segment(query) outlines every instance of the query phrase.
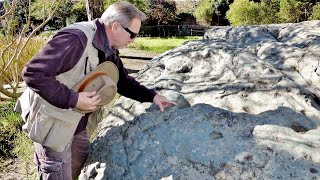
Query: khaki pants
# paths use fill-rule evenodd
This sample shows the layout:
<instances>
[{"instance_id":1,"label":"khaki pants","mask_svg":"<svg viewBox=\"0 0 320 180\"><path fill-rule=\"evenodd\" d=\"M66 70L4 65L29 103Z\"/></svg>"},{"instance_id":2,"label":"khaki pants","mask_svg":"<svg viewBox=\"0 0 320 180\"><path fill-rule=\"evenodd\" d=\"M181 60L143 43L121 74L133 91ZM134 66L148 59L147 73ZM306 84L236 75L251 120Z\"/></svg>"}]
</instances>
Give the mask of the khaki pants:
<instances>
[{"instance_id":1,"label":"khaki pants","mask_svg":"<svg viewBox=\"0 0 320 180\"><path fill-rule=\"evenodd\" d=\"M82 131L82 132L74 136L72 142L68 145L64 151L60 152L53 151L53 150L38 143L34 143L35 149L35 161L37 165L39 178L41 180L74 180L78 177L89 153L90 147L89 135L86 131Z\"/></svg>"}]
</instances>

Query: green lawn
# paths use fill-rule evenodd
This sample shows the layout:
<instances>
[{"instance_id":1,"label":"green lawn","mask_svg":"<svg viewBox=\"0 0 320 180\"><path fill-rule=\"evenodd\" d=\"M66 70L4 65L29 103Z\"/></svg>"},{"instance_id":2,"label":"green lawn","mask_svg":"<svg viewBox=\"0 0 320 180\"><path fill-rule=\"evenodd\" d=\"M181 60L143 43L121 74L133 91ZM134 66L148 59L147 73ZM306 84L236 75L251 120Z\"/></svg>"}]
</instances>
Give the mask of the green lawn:
<instances>
[{"instance_id":1,"label":"green lawn","mask_svg":"<svg viewBox=\"0 0 320 180\"><path fill-rule=\"evenodd\" d=\"M185 41L194 40L198 40L202 38L202 36L190 36L188 37L183 37L163 38L159 38L143 37L139 37L135 39L134 43L131 44L127 47L131 48L148 51L152 52L161 53L179 46L183 44Z\"/></svg>"}]
</instances>

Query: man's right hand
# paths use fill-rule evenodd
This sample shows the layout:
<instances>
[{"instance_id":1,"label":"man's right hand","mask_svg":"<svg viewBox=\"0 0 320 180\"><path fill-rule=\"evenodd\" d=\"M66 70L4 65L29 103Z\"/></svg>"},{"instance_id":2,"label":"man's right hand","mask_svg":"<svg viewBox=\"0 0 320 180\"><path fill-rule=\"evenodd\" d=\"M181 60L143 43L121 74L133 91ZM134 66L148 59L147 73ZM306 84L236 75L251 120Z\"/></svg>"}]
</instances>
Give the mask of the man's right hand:
<instances>
[{"instance_id":1,"label":"man's right hand","mask_svg":"<svg viewBox=\"0 0 320 180\"><path fill-rule=\"evenodd\" d=\"M80 110L87 111L94 110L97 106L101 100L100 95L95 92L80 92L79 95L77 103L75 108L76 108Z\"/></svg>"}]
</instances>

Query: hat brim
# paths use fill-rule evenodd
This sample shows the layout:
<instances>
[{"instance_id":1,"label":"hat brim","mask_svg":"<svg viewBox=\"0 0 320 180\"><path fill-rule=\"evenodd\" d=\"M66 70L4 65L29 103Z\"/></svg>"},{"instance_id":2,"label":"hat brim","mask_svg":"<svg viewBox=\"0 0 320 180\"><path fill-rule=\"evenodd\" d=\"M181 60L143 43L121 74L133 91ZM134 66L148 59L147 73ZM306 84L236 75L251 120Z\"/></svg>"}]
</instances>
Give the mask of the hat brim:
<instances>
[{"instance_id":1,"label":"hat brim","mask_svg":"<svg viewBox=\"0 0 320 180\"><path fill-rule=\"evenodd\" d=\"M87 75L78 83L72 88L74 90L78 92L79 92L79 88L87 81L95 75L99 74L103 73L102 74L106 75L112 79L116 85L119 79L119 74L117 66L113 63L109 61L107 61L98 65L96 69L92 71Z\"/></svg>"}]
</instances>

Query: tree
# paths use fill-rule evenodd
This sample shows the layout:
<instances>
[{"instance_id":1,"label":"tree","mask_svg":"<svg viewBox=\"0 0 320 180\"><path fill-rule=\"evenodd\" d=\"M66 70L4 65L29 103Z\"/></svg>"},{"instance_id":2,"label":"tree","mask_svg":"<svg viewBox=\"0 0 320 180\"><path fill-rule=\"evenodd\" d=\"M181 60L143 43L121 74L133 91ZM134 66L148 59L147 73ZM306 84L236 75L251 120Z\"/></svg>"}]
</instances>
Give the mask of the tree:
<instances>
[{"instance_id":1,"label":"tree","mask_svg":"<svg viewBox=\"0 0 320 180\"><path fill-rule=\"evenodd\" d=\"M228 11L227 16L232 25L257 24L283 23L294 23L308 20L309 19L313 19L317 17L317 6L315 6L319 0L256 0L252 1L248 0L237 0L230 6L230 10ZM314 16L311 16L313 12Z\"/></svg>"},{"instance_id":2,"label":"tree","mask_svg":"<svg viewBox=\"0 0 320 180\"><path fill-rule=\"evenodd\" d=\"M68 17L73 17L68 19L67 20L67 25L72 23L77 22L85 21L89 18L87 18L86 9L86 5L84 1L80 0L76 1L72 4L72 11L70 16Z\"/></svg>"},{"instance_id":3,"label":"tree","mask_svg":"<svg viewBox=\"0 0 320 180\"><path fill-rule=\"evenodd\" d=\"M128 2L132 4L140 10L144 12L146 12L149 7L149 0L127 0ZM106 7L107 7L116 2L120 0L103 0L105 8Z\"/></svg>"},{"instance_id":4,"label":"tree","mask_svg":"<svg viewBox=\"0 0 320 180\"><path fill-rule=\"evenodd\" d=\"M193 14L195 11L198 4L198 1L196 0L190 0L186 1L176 1L177 10L177 14L184 13Z\"/></svg>"},{"instance_id":5,"label":"tree","mask_svg":"<svg viewBox=\"0 0 320 180\"><path fill-rule=\"evenodd\" d=\"M55 11L54 15L46 25L48 27L50 27L50 29L60 29L66 26L75 22L83 21L87 21L88 19L86 12L86 4L84 0L65 0L60 3L59 4ZM35 24L40 24L44 21L43 19L50 11L51 10L47 8L47 3L41 0L34 0L33 4L32 2L32 6L31 21Z\"/></svg>"},{"instance_id":6,"label":"tree","mask_svg":"<svg viewBox=\"0 0 320 180\"><path fill-rule=\"evenodd\" d=\"M320 3L317 3L314 7L313 5L312 14L309 19L312 20L320 20Z\"/></svg>"},{"instance_id":7,"label":"tree","mask_svg":"<svg viewBox=\"0 0 320 180\"><path fill-rule=\"evenodd\" d=\"M198 6L195 11L194 15L199 23L205 25L211 25L212 18L213 14L213 10L212 5L213 0L201 0L198 5Z\"/></svg>"},{"instance_id":8,"label":"tree","mask_svg":"<svg viewBox=\"0 0 320 180\"><path fill-rule=\"evenodd\" d=\"M93 19L101 17L101 16L104 11L104 9L103 0L86 0L86 8L87 16L89 21L93 20Z\"/></svg>"},{"instance_id":9,"label":"tree","mask_svg":"<svg viewBox=\"0 0 320 180\"><path fill-rule=\"evenodd\" d=\"M158 3L151 5L150 9L146 11L147 16L146 25L163 25L174 24L177 22L178 18L176 11L177 10L176 5L174 1L159 1Z\"/></svg>"},{"instance_id":10,"label":"tree","mask_svg":"<svg viewBox=\"0 0 320 180\"><path fill-rule=\"evenodd\" d=\"M278 14L280 7L279 0L263 0L260 4L260 10L259 15L261 18L262 19L260 23L258 24L270 24L279 23L280 21L278 15Z\"/></svg>"},{"instance_id":11,"label":"tree","mask_svg":"<svg viewBox=\"0 0 320 180\"><path fill-rule=\"evenodd\" d=\"M196 9L194 14L197 20L200 24L207 25L228 25L229 23L227 19L225 17L226 13L229 9L229 5L234 2L232 1L234 0L201 0L198 5Z\"/></svg>"},{"instance_id":12,"label":"tree","mask_svg":"<svg viewBox=\"0 0 320 180\"><path fill-rule=\"evenodd\" d=\"M0 21L4 20L6 25L2 27L2 32L6 35L1 37L2 41L0 53L0 92L5 95L9 97L16 98L20 96L20 93L17 92L18 87L21 80L21 67L24 66L20 64L20 58L23 52L30 41L37 31L41 28L52 18L55 11L57 7L62 0L42 0L47 2L46 8L50 9L48 14L46 14L43 22L39 25L34 27L31 32L27 33L32 23L31 20L31 14L32 4L31 0L26 1L10 0L6 0L4 3L3 15L0 17ZM21 18L17 11L22 8L20 7L26 8L25 15ZM13 91L4 88L4 84L8 84ZM22 24L22 28L16 28L20 25L18 24ZM18 19L24 21L19 23Z\"/></svg>"},{"instance_id":13,"label":"tree","mask_svg":"<svg viewBox=\"0 0 320 180\"><path fill-rule=\"evenodd\" d=\"M234 2L232 1L234 0L215 0L212 5L213 9L213 14L212 18L211 25L229 25L229 23L226 17L226 13L229 9L229 5Z\"/></svg>"},{"instance_id":14,"label":"tree","mask_svg":"<svg viewBox=\"0 0 320 180\"><path fill-rule=\"evenodd\" d=\"M227 13L227 17L231 24L236 26L243 25L263 24L276 23L278 22L277 12L279 11L279 5L278 0L265 0L260 2L256 2L247 0L238 0L236 1L230 5L230 9Z\"/></svg>"},{"instance_id":15,"label":"tree","mask_svg":"<svg viewBox=\"0 0 320 180\"><path fill-rule=\"evenodd\" d=\"M299 22L303 21L308 20L309 16L311 15L313 3L308 0L280 0L280 11L278 15L281 20L281 22Z\"/></svg>"}]
</instances>

